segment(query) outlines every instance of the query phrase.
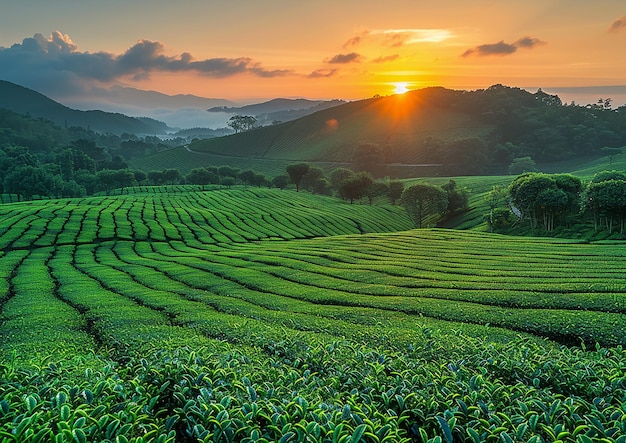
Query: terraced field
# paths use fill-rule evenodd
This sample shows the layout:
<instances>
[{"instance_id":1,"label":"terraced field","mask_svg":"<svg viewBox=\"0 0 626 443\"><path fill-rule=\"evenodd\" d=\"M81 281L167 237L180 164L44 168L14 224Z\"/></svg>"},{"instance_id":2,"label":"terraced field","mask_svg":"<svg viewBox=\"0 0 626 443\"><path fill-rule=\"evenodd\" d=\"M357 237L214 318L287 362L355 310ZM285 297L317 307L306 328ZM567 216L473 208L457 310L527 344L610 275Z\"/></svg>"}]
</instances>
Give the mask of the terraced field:
<instances>
[{"instance_id":1,"label":"terraced field","mask_svg":"<svg viewBox=\"0 0 626 443\"><path fill-rule=\"evenodd\" d=\"M541 441L626 441L626 277L626 254L621 245L579 243L542 239L528 239L443 230L410 230L409 220L398 207L351 205L329 198L288 191L245 189L199 191L183 187L137 189L125 195L0 205L0 440L22 442L51 441L171 442L264 441L366 442Z\"/></svg>"}]
</instances>

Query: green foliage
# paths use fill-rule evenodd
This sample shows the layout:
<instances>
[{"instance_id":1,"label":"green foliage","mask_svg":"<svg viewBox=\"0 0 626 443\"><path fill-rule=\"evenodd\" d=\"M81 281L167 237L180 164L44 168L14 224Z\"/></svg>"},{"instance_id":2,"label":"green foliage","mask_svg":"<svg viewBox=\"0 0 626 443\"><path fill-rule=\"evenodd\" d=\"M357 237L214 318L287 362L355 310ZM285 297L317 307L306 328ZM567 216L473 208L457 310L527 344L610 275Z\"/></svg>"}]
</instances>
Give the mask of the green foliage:
<instances>
[{"instance_id":1,"label":"green foliage","mask_svg":"<svg viewBox=\"0 0 626 443\"><path fill-rule=\"evenodd\" d=\"M595 229L597 230L600 219L605 219L607 229L610 234L613 230L614 222L619 223L620 233L624 233L624 226L626 218L626 180L619 180L609 178L616 175L611 173L597 174L587 188L584 197L584 210L593 213Z\"/></svg>"},{"instance_id":2,"label":"green foliage","mask_svg":"<svg viewBox=\"0 0 626 443\"><path fill-rule=\"evenodd\" d=\"M458 213L463 212L468 210L469 195L469 191L465 188L458 188L457 184L454 180L450 180L448 183L442 186L442 189L446 192L448 200L447 211L448 215L453 215Z\"/></svg>"},{"instance_id":3,"label":"green foliage","mask_svg":"<svg viewBox=\"0 0 626 443\"><path fill-rule=\"evenodd\" d=\"M351 175L340 183L339 191L340 197L350 200L351 205L356 200L358 200L365 196L367 191L372 185L374 181L370 173L362 171Z\"/></svg>"},{"instance_id":4,"label":"green foliage","mask_svg":"<svg viewBox=\"0 0 626 443\"><path fill-rule=\"evenodd\" d=\"M427 220L431 220L438 221L448 208L448 197L446 192L440 187L428 184L416 184L404 190L401 198L402 204L405 208L409 217L414 223L416 227L421 228L427 225Z\"/></svg>"},{"instance_id":5,"label":"green foliage","mask_svg":"<svg viewBox=\"0 0 626 443\"><path fill-rule=\"evenodd\" d=\"M509 187L509 193L513 205L518 210L521 219L529 221L531 228L535 228L540 221L547 232L554 229L556 218L563 218L578 208L582 189L582 183L580 179L568 174L550 175L539 173L526 173L516 177Z\"/></svg>"},{"instance_id":6,"label":"green foliage","mask_svg":"<svg viewBox=\"0 0 626 443\"><path fill-rule=\"evenodd\" d=\"M536 162L529 156L525 156L527 157L522 157L514 158L510 164L508 168L509 174L518 175L527 172L537 172Z\"/></svg>"},{"instance_id":7,"label":"green foliage","mask_svg":"<svg viewBox=\"0 0 626 443\"><path fill-rule=\"evenodd\" d=\"M302 179L309 171L310 165L306 163L299 163L297 164L291 164L286 167L286 171L292 183L296 185L296 191L299 191L300 185Z\"/></svg>"},{"instance_id":8,"label":"green foliage","mask_svg":"<svg viewBox=\"0 0 626 443\"><path fill-rule=\"evenodd\" d=\"M414 230L400 207L355 205L317 195L256 188L226 189L174 185L166 187L134 187L122 195L15 203L0 208L0 441L224 442L231 441L337 442L484 441L623 441L626 398L626 323L625 274L614 266L626 259L622 246L547 239L517 238L468 231Z\"/></svg>"},{"instance_id":9,"label":"green foliage","mask_svg":"<svg viewBox=\"0 0 626 443\"><path fill-rule=\"evenodd\" d=\"M256 128L258 123L256 118L253 116L235 115L230 118L228 122L228 126L232 128L236 133L252 130L252 129Z\"/></svg>"},{"instance_id":10,"label":"green foliage","mask_svg":"<svg viewBox=\"0 0 626 443\"><path fill-rule=\"evenodd\" d=\"M402 193L404 190L404 183L400 181L394 180L389 183L389 197L391 204L395 205L397 201L401 198Z\"/></svg>"}]
</instances>

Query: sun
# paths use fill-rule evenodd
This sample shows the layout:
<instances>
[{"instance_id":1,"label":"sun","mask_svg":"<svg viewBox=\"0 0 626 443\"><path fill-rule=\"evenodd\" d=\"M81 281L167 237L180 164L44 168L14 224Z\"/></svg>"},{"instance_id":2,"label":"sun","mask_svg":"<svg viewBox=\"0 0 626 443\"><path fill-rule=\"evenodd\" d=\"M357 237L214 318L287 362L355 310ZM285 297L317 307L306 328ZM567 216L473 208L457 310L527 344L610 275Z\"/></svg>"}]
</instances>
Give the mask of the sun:
<instances>
[{"instance_id":1,"label":"sun","mask_svg":"<svg viewBox=\"0 0 626 443\"><path fill-rule=\"evenodd\" d=\"M403 94L409 91L408 84L407 82L395 82L397 83L393 83L394 87L394 93L397 94Z\"/></svg>"}]
</instances>

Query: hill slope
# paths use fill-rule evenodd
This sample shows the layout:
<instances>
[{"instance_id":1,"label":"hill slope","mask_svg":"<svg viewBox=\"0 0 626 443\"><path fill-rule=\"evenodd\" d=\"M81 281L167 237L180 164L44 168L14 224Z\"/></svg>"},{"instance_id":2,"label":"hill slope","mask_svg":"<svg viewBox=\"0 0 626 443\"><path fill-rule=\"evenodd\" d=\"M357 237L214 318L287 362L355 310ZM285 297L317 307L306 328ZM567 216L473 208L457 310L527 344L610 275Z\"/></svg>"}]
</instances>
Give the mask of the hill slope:
<instances>
[{"instance_id":1,"label":"hill slope","mask_svg":"<svg viewBox=\"0 0 626 443\"><path fill-rule=\"evenodd\" d=\"M164 133L167 128L164 124L155 120L147 119L141 120L116 113L110 113L98 110L82 111L71 109L35 91L10 82L0 80L0 107L22 114L27 114L33 117L47 119L62 127L69 127L76 126L90 129L98 132L120 134L125 132L135 134L153 134Z\"/></svg>"},{"instance_id":2,"label":"hill slope","mask_svg":"<svg viewBox=\"0 0 626 443\"><path fill-rule=\"evenodd\" d=\"M0 371L0 433L6 441L91 441L364 441L469 441L553 441L557 435L587 437L562 441L615 441L623 426L626 325L625 274L614 266L626 259L623 247L439 230L420 230L363 234L401 229L408 221L399 208L352 205L321 197L279 190L239 189L193 192L177 187L163 187L123 196L57 200L0 205Z\"/></svg>"},{"instance_id":3,"label":"hill slope","mask_svg":"<svg viewBox=\"0 0 626 443\"><path fill-rule=\"evenodd\" d=\"M292 160L350 162L355 148L361 144L370 143L392 147L391 162L420 162L421 158L419 142L429 136L450 140L460 136L482 135L489 131L475 116L443 109L434 109L421 94L409 93L407 94L353 102L320 111L295 121L238 134L210 141L199 142L189 146L194 151L217 154L228 153L235 156Z\"/></svg>"},{"instance_id":4,"label":"hill slope","mask_svg":"<svg viewBox=\"0 0 626 443\"><path fill-rule=\"evenodd\" d=\"M438 165L437 175L475 175L483 173L506 173L508 165L516 158L529 156L540 165L569 160L584 162L603 156L602 147L618 147L626 145L626 106L615 110L595 107L563 106L559 98L540 91L533 93L520 89L496 85L485 90L469 91L455 91L442 88L428 88L399 95L375 98L349 103L320 111L297 120L216 139L198 142L178 151L167 153L168 159L178 157L181 165L192 162L197 166L215 164L213 156L221 156L221 163L236 165L242 159L261 159L284 163L294 161L351 163L361 145L371 145L385 158L377 161L387 169L380 175L405 176L426 175L414 170L401 174L395 173L398 168L405 170L424 164ZM159 163L158 158L151 158L152 164Z\"/></svg>"}]
</instances>

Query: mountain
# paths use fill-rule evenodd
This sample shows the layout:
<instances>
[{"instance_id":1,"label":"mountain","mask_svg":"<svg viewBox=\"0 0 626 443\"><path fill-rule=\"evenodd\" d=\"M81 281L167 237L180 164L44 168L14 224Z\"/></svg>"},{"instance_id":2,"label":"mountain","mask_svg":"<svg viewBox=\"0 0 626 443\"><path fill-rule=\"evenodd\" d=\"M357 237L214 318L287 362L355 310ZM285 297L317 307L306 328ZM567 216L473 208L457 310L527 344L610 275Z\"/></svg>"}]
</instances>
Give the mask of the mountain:
<instances>
[{"instance_id":1,"label":"mountain","mask_svg":"<svg viewBox=\"0 0 626 443\"><path fill-rule=\"evenodd\" d=\"M99 132L117 134L125 133L140 134L161 134L166 132L167 126L163 123L154 119L146 118L141 120L118 113L111 113L98 110L82 111L69 108L35 91L10 82L0 80L0 107L25 115L29 115L36 118L43 118L49 120L62 127L70 127L74 126L86 128Z\"/></svg>"},{"instance_id":2,"label":"mountain","mask_svg":"<svg viewBox=\"0 0 626 443\"><path fill-rule=\"evenodd\" d=\"M341 100L333 100L327 101L321 100L293 99L277 98L269 101L265 102L237 107L219 106L208 109L209 112L222 112L243 115L250 115L257 116L263 114L268 114L286 111L312 110L312 112L326 108L336 106L345 102Z\"/></svg>"},{"instance_id":3,"label":"mountain","mask_svg":"<svg viewBox=\"0 0 626 443\"><path fill-rule=\"evenodd\" d=\"M416 176L426 170L441 175L461 175L487 173L506 173L514 158L530 157L540 167L567 160L587 161L591 158L603 156L602 147L621 147L626 145L626 106L613 110L599 105L583 106L563 105L559 97L539 90L535 93L518 88L496 85L485 89L473 91L451 90L435 86L402 94L356 101L325 109L296 120L215 139L198 141L180 150L170 151L162 161L156 156L150 159L153 165L160 164L183 169L211 164L249 165L252 160L275 164L300 161L317 163L331 169L335 165L352 165L360 160L377 164L381 175ZM372 159L360 158L372 154Z\"/></svg>"},{"instance_id":4,"label":"mountain","mask_svg":"<svg viewBox=\"0 0 626 443\"><path fill-rule=\"evenodd\" d=\"M154 91L140 90L135 88L116 86L106 89L95 89L75 97L65 97L62 102L80 109L93 108L119 111L125 113L136 113L145 110L156 109L160 110L199 109L205 110L211 107L227 107L236 105L236 103L225 99L211 98L206 98L188 94L169 95Z\"/></svg>"}]
</instances>

